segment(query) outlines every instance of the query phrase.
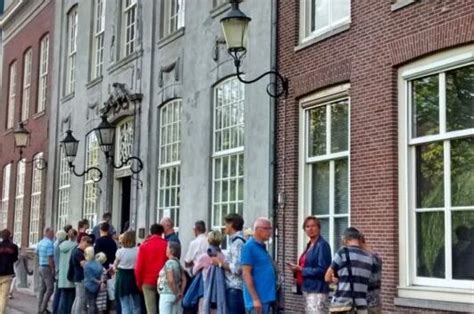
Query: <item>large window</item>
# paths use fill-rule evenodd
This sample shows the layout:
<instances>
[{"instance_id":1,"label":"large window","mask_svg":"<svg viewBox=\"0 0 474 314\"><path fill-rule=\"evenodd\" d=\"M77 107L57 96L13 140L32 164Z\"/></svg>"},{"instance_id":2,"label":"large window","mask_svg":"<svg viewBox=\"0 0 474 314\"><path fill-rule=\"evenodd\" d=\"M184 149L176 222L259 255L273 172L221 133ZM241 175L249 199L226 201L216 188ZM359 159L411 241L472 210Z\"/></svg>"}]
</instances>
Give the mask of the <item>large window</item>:
<instances>
[{"instance_id":1,"label":"large window","mask_svg":"<svg viewBox=\"0 0 474 314\"><path fill-rule=\"evenodd\" d=\"M2 176L3 177L2 184L2 192L0 206L0 230L6 229L8 225L8 214L9 202L10 184L11 164L7 164L7 165L3 167Z\"/></svg>"},{"instance_id":2,"label":"large window","mask_svg":"<svg viewBox=\"0 0 474 314\"><path fill-rule=\"evenodd\" d=\"M30 213L29 238L29 246L35 246L39 242L40 230L40 214L41 206L42 184L42 170L37 169L37 167L33 166L32 182ZM34 156L33 161L34 159L33 165L36 163L39 158L43 158L43 153L39 153Z\"/></svg>"},{"instance_id":3,"label":"large window","mask_svg":"<svg viewBox=\"0 0 474 314\"><path fill-rule=\"evenodd\" d=\"M310 211L304 214L316 216L321 221L321 233L334 250L340 246L340 236L349 223L349 102L347 98L341 98L321 103L316 102L312 107L304 110L305 135L304 164L304 174L300 177L304 178L304 208Z\"/></svg>"},{"instance_id":4,"label":"large window","mask_svg":"<svg viewBox=\"0 0 474 314\"><path fill-rule=\"evenodd\" d=\"M70 10L67 17L68 28L67 37L68 35L67 50L66 78L66 88L65 92L67 96L75 91L76 62L77 42L77 27L78 19L77 6Z\"/></svg>"},{"instance_id":5,"label":"large window","mask_svg":"<svg viewBox=\"0 0 474 314\"><path fill-rule=\"evenodd\" d=\"M213 151L212 162L213 166L212 205L212 226L215 228L222 228L224 224L223 219L229 213L236 213L243 214L244 191L244 116L245 97L244 85L235 78L231 78L216 86L215 90L213 136Z\"/></svg>"},{"instance_id":6,"label":"large window","mask_svg":"<svg viewBox=\"0 0 474 314\"><path fill-rule=\"evenodd\" d=\"M41 38L40 47L40 58L39 73L38 96L37 112L45 111L46 106L48 77L49 51L49 33Z\"/></svg>"},{"instance_id":7,"label":"large window","mask_svg":"<svg viewBox=\"0 0 474 314\"><path fill-rule=\"evenodd\" d=\"M302 41L305 41L331 31L350 22L351 2L350 0L300 0L301 2L300 26L301 30L300 32Z\"/></svg>"},{"instance_id":8,"label":"large window","mask_svg":"<svg viewBox=\"0 0 474 314\"><path fill-rule=\"evenodd\" d=\"M15 197L14 218L14 226L13 239L15 243L19 246L21 246L22 235L23 221L24 198L25 176L25 159L21 159L17 164L16 189Z\"/></svg>"},{"instance_id":9,"label":"large window","mask_svg":"<svg viewBox=\"0 0 474 314\"><path fill-rule=\"evenodd\" d=\"M70 170L68 165L68 161L63 148L61 147L60 163L59 176L58 201L58 223L57 227L62 228L69 223L70 205L70 191L71 183Z\"/></svg>"},{"instance_id":10,"label":"large window","mask_svg":"<svg viewBox=\"0 0 474 314\"><path fill-rule=\"evenodd\" d=\"M94 0L94 18L93 22L92 55L92 61L91 78L95 79L102 76L103 66L104 42L105 16L105 0Z\"/></svg>"},{"instance_id":11,"label":"large window","mask_svg":"<svg viewBox=\"0 0 474 314\"><path fill-rule=\"evenodd\" d=\"M174 100L163 105L160 109L160 145L159 143L160 152L158 192L158 221L165 217L169 217L173 219L176 228L179 228L180 189L180 157L181 135L181 100Z\"/></svg>"},{"instance_id":12,"label":"large window","mask_svg":"<svg viewBox=\"0 0 474 314\"><path fill-rule=\"evenodd\" d=\"M162 22L161 37L165 37L175 32L184 26L185 10L184 0L166 0L162 2Z\"/></svg>"},{"instance_id":13,"label":"large window","mask_svg":"<svg viewBox=\"0 0 474 314\"><path fill-rule=\"evenodd\" d=\"M136 51L137 31L137 0L122 0L123 6L122 27L123 49L123 58L131 54Z\"/></svg>"},{"instance_id":14,"label":"large window","mask_svg":"<svg viewBox=\"0 0 474 314\"><path fill-rule=\"evenodd\" d=\"M9 72L9 87L8 98L7 123L6 125L7 129L12 128L14 125L15 101L16 103L16 86L17 66L17 62L15 61L10 65Z\"/></svg>"},{"instance_id":15,"label":"large window","mask_svg":"<svg viewBox=\"0 0 474 314\"><path fill-rule=\"evenodd\" d=\"M32 59L32 50L28 49L24 54L23 63L23 83L22 100L21 121L24 121L28 119L30 103L31 89L31 81Z\"/></svg>"},{"instance_id":16,"label":"large window","mask_svg":"<svg viewBox=\"0 0 474 314\"><path fill-rule=\"evenodd\" d=\"M84 184L84 198L83 217L89 220L91 225L95 225L98 221L97 217L98 215L98 196L99 190L98 183L93 181L94 176L94 172L89 172L91 173L86 174ZM87 137L86 144L87 142L86 151L86 160L85 169L92 167L99 167L99 146L97 138L95 132L91 132Z\"/></svg>"}]
</instances>

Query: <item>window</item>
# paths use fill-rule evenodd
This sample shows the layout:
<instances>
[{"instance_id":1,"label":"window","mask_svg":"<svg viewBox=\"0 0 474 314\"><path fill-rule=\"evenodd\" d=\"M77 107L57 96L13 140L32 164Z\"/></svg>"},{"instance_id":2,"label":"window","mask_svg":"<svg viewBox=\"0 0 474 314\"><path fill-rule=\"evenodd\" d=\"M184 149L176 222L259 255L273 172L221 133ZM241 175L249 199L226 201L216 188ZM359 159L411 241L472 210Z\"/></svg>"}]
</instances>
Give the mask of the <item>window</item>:
<instances>
[{"instance_id":1,"label":"window","mask_svg":"<svg viewBox=\"0 0 474 314\"><path fill-rule=\"evenodd\" d=\"M22 234L23 220L24 198L25 174L25 159L21 159L17 164L16 192L15 196L14 219L14 226L13 239L15 243L19 246L21 246Z\"/></svg>"},{"instance_id":2,"label":"window","mask_svg":"<svg viewBox=\"0 0 474 314\"><path fill-rule=\"evenodd\" d=\"M399 126L399 165L398 169L399 187L399 247L400 263L398 297L408 299L419 299L474 304L472 297L474 290L474 273L471 266L473 247L472 238L466 238L474 229L474 52L474 45L468 45L428 56L401 67L398 72Z\"/></svg>"},{"instance_id":3,"label":"window","mask_svg":"<svg viewBox=\"0 0 474 314\"><path fill-rule=\"evenodd\" d=\"M48 79L47 81L48 73L49 51L49 36L47 33L42 39L40 43L40 59L39 76L38 93L38 97L37 112L41 112L45 110L46 106L47 94L47 87Z\"/></svg>"},{"instance_id":4,"label":"window","mask_svg":"<svg viewBox=\"0 0 474 314\"><path fill-rule=\"evenodd\" d=\"M301 0L301 12L300 17L301 21L300 28L301 37L303 42L328 32L350 22L351 2L350 0Z\"/></svg>"},{"instance_id":5,"label":"window","mask_svg":"<svg viewBox=\"0 0 474 314\"><path fill-rule=\"evenodd\" d=\"M94 174L95 173L91 172L86 174L84 184L84 198L83 217L90 221L91 225L95 225L98 221L97 217L98 213L98 196L99 190L98 183L93 182ZM92 167L99 167L99 146L97 138L95 132L91 132L87 137L86 142L87 142L86 151L86 160L85 169Z\"/></svg>"},{"instance_id":6,"label":"window","mask_svg":"<svg viewBox=\"0 0 474 314\"><path fill-rule=\"evenodd\" d=\"M7 165L3 167L2 193L1 198L2 196L0 203L0 230L6 229L8 226L8 216L9 202L10 184L11 164L7 164Z\"/></svg>"},{"instance_id":7,"label":"window","mask_svg":"<svg viewBox=\"0 0 474 314\"><path fill-rule=\"evenodd\" d=\"M38 169L34 166L33 168L32 181L31 202L29 234L29 247L35 246L39 242L40 218L41 199L42 189L42 171ZM34 160L33 164L35 164L38 158L43 158L43 153L39 153L34 156L33 160Z\"/></svg>"},{"instance_id":8,"label":"window","mask_svg":"<svg viewBox=\"0 0 474 314\"><path fill-rule=\"evenodd\" d=\"M320 220L322 236L329 242L334 251L340 246L340 236L349 224L349 101L346 96L333 100L320 102L317 98L308 104L309 108L304 110L304 164L301 178L304 178L304 203L302 208L310 212L304 212L304 216L311 215L315 216Z\"/></svg>"},{"instance_id":9,"label":"window","mask_svg":"<svg viewBox=\"0 0 474 314\"><path fill-rule=\"evenodd\" d=\"M17 64L15 60L10 66L9 71L9 83L8 102L7 123L7 129L12 128L14 125L14 113L15 109L16 93L16 88Z\"/></svg>"},{"instance_id":10,"label":"window","mask_svg":"<svg viewBox=\"0 0 474 314\"><path fill-rule=\"evenodd\" d=\"M23 83L22 104L21 117L21 121L24 121L28 119L30 102L31 88L31 80L32 54L32 50L28 49L24 55L24 62Z\"/></svg>"},{"instance_id":11,"label":"window","mask_svg":"<svg viewBox=\"0 0 474 314\"><path fill-rule=\"evenodd\" d=\"M77 6L70 10L67 17L68 23L68 33L67 54L66 77L66 95L74 93L75 89L75 81L76 69L75 71L76 63L77 39L77 25L78 19Z\"/></svg>"},{"instance_id":12,"label":"window","mask_svg":"<svg viewBox=\"0 0 474 314\"><path fill-rule=\"evenodd\" d=\"M117 141L116 150L117 148L116 155L116 164L119 164L127 159L132 156L133 151L134 133L134 123L133 118L122 121L117 127L117 135L116 139ZM129 163L123 167L125 168L131 166L131 163Z\"/></svg>"},{"instance_id":13,"label":"window","mask_svg":"<svg viewBox=\"0 0 474 314\"><path fill-rule=\"evenodd\" d=\"M103 66L104 40L105 18L105 0L94 0L94 11L93 32L92 47L93 45L92 56L93 61L92 64L92 79L98 78L102 76Z\"/></svg>"},{"instance_id":14,"label":"window","mask_svg":"<svg viewBox=\"0 0 474 314\"><path fill-rule=\"evenodd\" d=\"M162 20L163 22L161 32L161 37L165 37L175 32L184 26L184 17L185 11L184 0L167 0L162 2Z\"/></svg>"},{"instance_id":15,"label":"window","mask_svg":"<svg viewBox=\"0 0 474 314\"><path fill-rule=\"evenodd\" d=\"M158 174L159 178L158 189L158 211L157 216L159 221L164 217L170 217L174 222L176 228L179 228L180 189L180 156L181 134L181 100L175 100L163 105L160 109L160 158Z\"/></svg>"},{"instance_id":16,"label":"window","mask_svg":"<svg viewBox=\"0 0 474 314\"><path fill-rule=\"evenodd\" d=\"M222 228L224 224L223 219L229 213L238 213L243 215L244 190L244 114L245 97L244 85L235 78L231 78L215 87L213 138L213 154L212 158L213 162L212 196L212 226L215 228Z\"/></svg>"},{"instance_id":17,"label":"window","mask_svg":"<svg viewBox=\"0 0 474 314\"><path fill-rule=\"evenodd\" d=\"M71 181L70 174L70 170L68 165L68 161L62 146L60 154L61 154L59 174L58 203L58 228L61 228L69 223L70 203L70 186Z\"/></svg>"},{"instance_id":18,"label":"window","mask_svg":"<svg viewBox=\"0 0 474 314\"><path fill-rule=\"evenodd\" d=\"M123 52L123 56L125 57L131 54L136 51L137 47L136 48L137 34L137 0L123 0L123 10L122 33L124 45Z\"/></svg>"}]
</instances>

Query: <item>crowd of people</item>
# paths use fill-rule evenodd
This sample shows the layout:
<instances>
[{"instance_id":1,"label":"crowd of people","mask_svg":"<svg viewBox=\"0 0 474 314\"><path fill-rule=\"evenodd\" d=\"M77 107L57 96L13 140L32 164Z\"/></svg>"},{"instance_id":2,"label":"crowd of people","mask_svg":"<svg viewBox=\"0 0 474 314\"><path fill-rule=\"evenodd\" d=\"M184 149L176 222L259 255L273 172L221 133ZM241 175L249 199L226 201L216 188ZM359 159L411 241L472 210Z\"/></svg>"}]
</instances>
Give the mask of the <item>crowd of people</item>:
<instances>
[{"instance_id":1,"label":"crowd of people","mask_svg":"<svg viewBox=\"0 0 474 314\"><path fill-rule=\"evenodd\" d=\"M87 220L81 220L75 230L70 224L56 233L50 228L45 228L43 239L35 246L39 268L38 313L49 313L48 304L53 294L52 313L109 313L113 307L117 313L220 313L229 314L256 313L267 314L277 309L279 282L278 270L265 245L274 232L270 220L262 217L255 220L251 236L243 233L244 221L240 215L233 213L226 216L224 234L217 230L207 232L205 221L196 221L193 229L195 237L191 242L183 259L181 259L181 243L170 218L164 218L158 223L151 225L147 238L137 247L135 231L129 230L119 236L111 223L111 214L105 213L102 221L91 229ZM321 235L321 225L317 218L310 216L305 219L303 228L309 240L304 251L296 263L287 262L288 267L294 274L298 289L304 296L306 313L344 312L349 313L380 313L381 258L366 244L364 235L355 228L349 227L344 232L342 245L332 258L330 245ZM0 252L0 314L5 313L6 301L14 272L13 265L18 258L18 248L11 240L11 233L4 229L1 233ZM330 285L336 285L335 292L330 293Z\"/></svg>"}]
</instances>

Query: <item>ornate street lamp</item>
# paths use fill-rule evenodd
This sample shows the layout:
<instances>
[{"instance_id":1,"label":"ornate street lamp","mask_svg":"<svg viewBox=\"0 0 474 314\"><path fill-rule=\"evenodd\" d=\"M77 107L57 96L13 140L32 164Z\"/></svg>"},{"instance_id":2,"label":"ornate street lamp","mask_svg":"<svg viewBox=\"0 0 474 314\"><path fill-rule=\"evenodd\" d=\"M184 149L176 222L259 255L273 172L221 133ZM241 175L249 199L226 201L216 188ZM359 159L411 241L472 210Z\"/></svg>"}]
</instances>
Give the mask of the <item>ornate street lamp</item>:
<instances>
[{"instance_id":1,"label":"ornate street lamp","mask_svg":"<svg viewBox=\"0 0 474 314\"><path fill-rule=\"evenodd\" d=\"M97 172L97 176L93 176L91 178L94 182L98 182L102 179L103 175L102 171L96 167L92 167L85 169L82 173L77 173L75 169L75 165L73 163L77 155L77 153L79 142L72 134L72 130L66 130L66 136L61 142L65 154L68 161L68 165L72 173L76 176L81 177L92 171Z\"/></svg>"},{"instance_id":2,"label":"ornate street lamp","mask_svg":"<svg viewBox=\"0 0 474 314\"><path fill-rule=\"evenodd\" d=\"M47 161L41 157L36 157L31 161L27 161L22 158L23 153L23 149L27 147L28 145L30 133L24 126L25 125L21 122L20 122L13 132L15 143L15 148L19 148L20 158L21 161L27 164L33 163L36 169L40 170L44 170L45 169L47 165Z\"/></svg>"},{"instance_id":3,"label":"ornate street lamp","mask_svg":"<svg viewBox=\"0 0 474 314\"><path fill-rule=\"evenodd\" d=\"M243 0L229 0L231 7L231 11L220 20L226 42L228 53L232 56L236 70L237 77L242 83L249 84L253 83L268 75L273 75L277 82L271 82L267 87L267 94L273 98L277 98L283 95L286 97L288 93L288 79L282 76L278 71L272 70L266 72L252 80L246 80L241 77L240 67L242 58L244 57L247 51L248 28L251 18L246 15L239 8L239 4ZM280 91L278 88L278 80L281 85Z\"/></svg>"}]
</instances>

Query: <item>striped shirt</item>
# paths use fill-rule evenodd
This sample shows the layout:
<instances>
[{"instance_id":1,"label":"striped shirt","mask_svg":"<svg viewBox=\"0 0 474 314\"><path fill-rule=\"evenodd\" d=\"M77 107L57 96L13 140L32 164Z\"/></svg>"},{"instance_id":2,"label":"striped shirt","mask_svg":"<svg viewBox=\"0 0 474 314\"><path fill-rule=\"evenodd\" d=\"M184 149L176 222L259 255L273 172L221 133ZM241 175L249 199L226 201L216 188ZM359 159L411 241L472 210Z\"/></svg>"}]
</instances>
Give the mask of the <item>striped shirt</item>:
<instances>
[{"instance_id":1,"label":"striped shirt","mask_svg":"<svg viewBox=\"0 0 474 314\"><path fill-rule=\"evenodd\" d=\"M347 248L349 252L354 288L354 295L352 295L349 278L346 255L344 251L344 247L337 251L333 260L331 266L337 274L339 279L336 292L333 297L332 303L340 305L352 304L352 298L354 297L356 305L358 309L366 309L368 305L367 302L367 296L369 281L372 272L373 258L370 254L355 246L349 246Z\"/></svg>"}]
</instances>

